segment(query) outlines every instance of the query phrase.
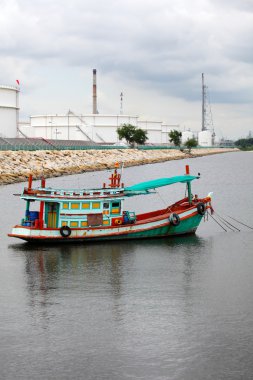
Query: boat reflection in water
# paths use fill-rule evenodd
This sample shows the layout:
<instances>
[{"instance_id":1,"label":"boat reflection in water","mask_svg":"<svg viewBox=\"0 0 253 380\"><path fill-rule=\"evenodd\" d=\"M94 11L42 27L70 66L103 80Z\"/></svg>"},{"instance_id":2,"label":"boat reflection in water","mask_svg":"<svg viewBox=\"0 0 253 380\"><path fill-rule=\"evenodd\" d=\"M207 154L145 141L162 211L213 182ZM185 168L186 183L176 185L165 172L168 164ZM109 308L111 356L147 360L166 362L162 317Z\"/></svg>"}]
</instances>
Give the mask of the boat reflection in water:
<instances>
[{"instance_id":1,"label":"boat reflection in water","mask_svg":"<svg viewBox=\"0 0 253 380\"><path fill-rule=\"evenodd\" d=\"M179 255L182 266L182 272L185 278L187 288L193 272L193 263L199 260L201 250L210 243L194 235L189 235L169 240L165 238L123 242L114 241L106 244L94 243L83 246L79 244L64 245L60 244L43 246L24 244L13 245L12 248L20 253L24 253L27 289L31 308L35 314L39 313L47 320L56 307L64 307L61 303L65 297L70 298L74 308L81 304L81 308L103 298L102 304L106 303L105 309L111 307L114 312L114 318L120 318L121 313L119 304L126 302L122 300L133 291L136 297L144 286L152 286L152 271L157 271L157 265L161 273L161 282L165 274L169 276L175 264L175 255ZM160 264L160 260L166 260L168 267L167 273ZM159 286L156 279L155 287Z\"/></svg>"}]
</instances>

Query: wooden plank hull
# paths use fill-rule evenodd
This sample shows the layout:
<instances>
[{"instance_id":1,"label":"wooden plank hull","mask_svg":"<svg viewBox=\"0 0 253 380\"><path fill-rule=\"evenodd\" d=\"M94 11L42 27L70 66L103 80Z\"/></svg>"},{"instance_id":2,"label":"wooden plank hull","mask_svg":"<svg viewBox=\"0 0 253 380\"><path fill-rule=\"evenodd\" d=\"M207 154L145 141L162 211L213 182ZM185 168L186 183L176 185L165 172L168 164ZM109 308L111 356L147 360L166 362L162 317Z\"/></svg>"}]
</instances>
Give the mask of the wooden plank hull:
<instances>
[{"instance_id":1,"label":"wooden plank hull","mask_svg":"<svg viewBox=\"0 0 253 380\"><path fill-rule=\"evenodd\" d=\"M179 213L180 221L179 225L173 226L169 219L170 214L167 213L158 217L145 220L141 220L133 224L129 224L110 227L105 227L101 226L93 228L73 228L69 237L65 237L61 236L59 228L44 228L42 229L17 225L12 229L12 233L8 236L19 238L31 242L61 242L65 243L69 242L78 241L83 242L98 241L135 239L150 238L171 236L195 233L203 217L204 216L198 213L196 208Z\"/></svg>"}]
</instances>

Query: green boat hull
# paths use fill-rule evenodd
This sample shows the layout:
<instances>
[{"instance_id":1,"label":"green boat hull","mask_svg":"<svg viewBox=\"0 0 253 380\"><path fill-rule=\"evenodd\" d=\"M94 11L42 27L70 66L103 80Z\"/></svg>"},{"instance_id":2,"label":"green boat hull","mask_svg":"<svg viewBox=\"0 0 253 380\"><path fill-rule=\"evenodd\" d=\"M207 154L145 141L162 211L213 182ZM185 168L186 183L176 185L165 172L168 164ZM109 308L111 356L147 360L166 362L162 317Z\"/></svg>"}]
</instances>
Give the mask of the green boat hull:
<instances>
[{"instance_id":1,"label":"green boat hull","mask_svg":"<svg viewBox=\"0 0 253 380\"><path fill-rule=\"evenodd\" d=\"M93 229L91 234L88 234L89 230L85 229L79 231L79 236L73 233L71 236L65 237L61 236L58 229L52 230L52 232L55 231L55 235L46 236L47 229L41 230L36 234L23 235L25 233L16 233L9 236L17 237L30 242L44 242L42 243L51 242L66 243L75 241L76 242L108 241L117 240L143 239L161 237L170 237L180 235L195 233L204 215L197 214L181 219L179 224L175 226L171 223L167 217L163 219L157 225L157 221L153 223L134 224L127 230L125 225L116 229L107 229L101 230L101 228ZM33 231L32 229L28 228L24 231Z\"/></svg>"},{"instance_id":2,"label":"green boat hull","mask_svg":"<svg viewBox=\"0 0 253 380\"><path fill-rule=\"evenodd\" d=\"M82 239L82 241L95 241L122 240L151 238L162 237L170 237L178 235L190 234L195 233L203 217L203 216L198 214L190 218L182 220L178 226L174 226L170 224L160 227L138 232L132 232L127 234L108 236L98 237L94 237Z\"/></svg>"}]
</instances>

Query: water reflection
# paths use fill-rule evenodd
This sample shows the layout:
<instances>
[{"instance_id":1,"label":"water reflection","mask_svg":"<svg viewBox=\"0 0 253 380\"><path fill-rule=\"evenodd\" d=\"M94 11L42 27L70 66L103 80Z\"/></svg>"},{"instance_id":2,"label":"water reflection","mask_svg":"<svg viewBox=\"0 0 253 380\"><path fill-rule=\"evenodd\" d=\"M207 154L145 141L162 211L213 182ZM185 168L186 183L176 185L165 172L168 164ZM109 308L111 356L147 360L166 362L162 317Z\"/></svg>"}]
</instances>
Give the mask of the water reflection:
<instances>
[{"instance_id":1,"label":"water reflection","mask_svg":"<svg viewBox=\"0 0 253 380\"><path fill-rule=\"evenodd\" d=\"M195 290L191 283L196 284L195 276L199 269L198 262L202 260L205 253L210 252L210 241L194 235L170 239L157 239L113 242L82 245L83 244L62 244L49 246L22 244L10 246L13 250L24 258L25 278L28 297L28 310L36 325L38 319L42 319L42 328L48 328L50 322L54 321L56 309L62 308L64 302L70 297L92 308L94 300L106 304L105 308L110 307L112 318L119 324L125 317L126 304L131 297L135 298L138 293L143 298L142 289L148 289L150 299L157 299L156 291L168 288L168 297L172 296L173 287L179 282L181 290L177 289L178 293L182 295L184 302L177 306L186 313L191 304Z\"/></svg>"},{"instance_id":2,"label":"water reflection","mask_svg":"<svg viewBox=\"0 0 253 380\"><path fill-rule=\"evenodd\" d=\"M16 223L17 215L8 210L14 210L16 203L3 202L1 245L1 333L0 364L2 377L9 379L81 378L136 379L209 379L238 378L238 374L244 379L252 379L252 292L253 286L252 273L253 263L252 248L252 232L224 233L211 220L198 228L198 235L165 239L83 245L35 246L14 242L9 246L10 239L5 237L8 227ZM248 155L225 155L194 159L191 164L193 172L202 172L206 181L198 183L199 194L215 191L214 205L218 212L227 212L233 203L237 205L235 218L243 217L248 225L252 219L252 178ZM163 177L164 173L177 174L179 162L172 161L164 164L145 166L146 172L157 176L157 167ZM142 175L143 167L125 170L126 177L132 181ZM17 185L1 189L3 199L9 199L10 192L18 192ZM243 197L238 201L238 184L247 183L243 188ZM231 183L231 163L238 178L238 182ZM89 180L90 174L85 173L82 178Z\"/></svg>"},{"instance_id":3,"label":"water reflection","mask_svg":"<svg viewBox=\"0 0 253 380\"><path fill-rule=\"evenodd\" d=\"M29 305L32 309L41 308L43 317L47 319L48 317L45 310L61 301L64 296L80 297L99 296L103 291L108 291L115 301L121 297L123 276L123 269L130 265L131 259L135 249L134 244L130 244L126 242L116 242L108 244L93 244L87 245L73 244L46 246L41 246L25 244L14 245L9 247L24 258L25 275L26 285L29 296Z\"/></svg>"},{"instance_id":4,"label":"water reflection","mask_svg":"<svg viewBox=\"0 0 253 380\"><path fill-rule=\"evenodd\" d=\"M183 254L185 262L185 276L190 276L194 266L194 261L198 260L199 256L205 254L207 242L210 250L210 240L204 239L194 235L172 238L142 240L89 244L85 245L77 244L42 245L16 244L8 247L17 253L22 254L25 259L25 266L26 270L28 287L32 290L35 286L45 292L55 289L62 276L80 277L80 275L101 274L101 270L105 276L109 276L109 282L113 290L114 295L119 295L120 293L122 278L122 267L129 266L134 265L133 260L135 254L141 249L142 253L151 253L155 255L162 252L165 255L174 255Z\"/></svg>"},{"instance_id":5,"label":"water reflection","mask_svg":"<svg viewBox=\"0 0 253 380\"><path fill-rule=\"evenodd\" d=\"M112 276L110 282L116 294L118 294L120 286L121 272L124 262L128 265L135 254L141 249L142 252L152 252L155 256L157 252L162 252L166 255L174 255L183 254L185 262L185 275L188 276L192 273L194 261L198 260L200 256L210 251L212 239L207 239L201 238L195 235L171 238L127 241L81 245L81 244L38 245L22 244L9 245L9 248L17 253L22 254L25 259L25 265L28 281L28 285L32 287L41 282L41 289L46 290L54 289L61 276L64 275L79 276L81 273L86 274L91 272L94 274L99 273L101 269Z\"/></svg>"},{"instance_id":6,"label":"water reflection","mask_svg":"<svg viewBox=\"0 0 253 380\"><path fill-rule=\"evenodd\" d=\"M200 303L202 289L205 285L205 273L210 267L207 261L212 259L212 239L204 239L194 235L169 239L156 239L83 245L73 244L46 246L37 246L26 244L15 245L11 247L24 262L24 276L26 284L28 304L26 310L31 322L31 327L39 337L42 333L48 339L58 343L58 349L63 350L66 340L73 340L77 343L70 347L78 358L78 348L80 346L86 356L93 352L95 357L104 358L106 346L111 357L123 356L126 366L130 368L136 356L140 360L143 351L150 358L150 352L167 363L168 357L171 363L199 354L199 341L207 343L208 337L204 330L202 317L206 311L206 305ZM103 366L99 366L99 370L103 370Z\"/></svg>"}]
</instances>

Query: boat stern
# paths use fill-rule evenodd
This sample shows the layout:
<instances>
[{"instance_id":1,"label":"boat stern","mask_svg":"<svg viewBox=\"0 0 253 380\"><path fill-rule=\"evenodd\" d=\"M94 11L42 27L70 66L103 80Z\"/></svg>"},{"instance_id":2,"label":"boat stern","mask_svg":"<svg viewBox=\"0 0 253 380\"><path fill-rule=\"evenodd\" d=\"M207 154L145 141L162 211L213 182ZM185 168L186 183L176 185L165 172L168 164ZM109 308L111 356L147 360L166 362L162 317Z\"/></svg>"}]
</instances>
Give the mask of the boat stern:
<instances>
[{"instance_id":1,"label":"boat stern","mask_svg":"<svg viewBox=\"0 0 253 380\"><path fill-rule=\"evenodd\" d=\"M59 230L55 229L41 229L32 227L28 227L20 225L15 225L12 229L11 233L8 234L9 237L18 238L27 241L37 240L52 239L56 239L61 238L61 236Z\"/></svg>"}]
</instances>

